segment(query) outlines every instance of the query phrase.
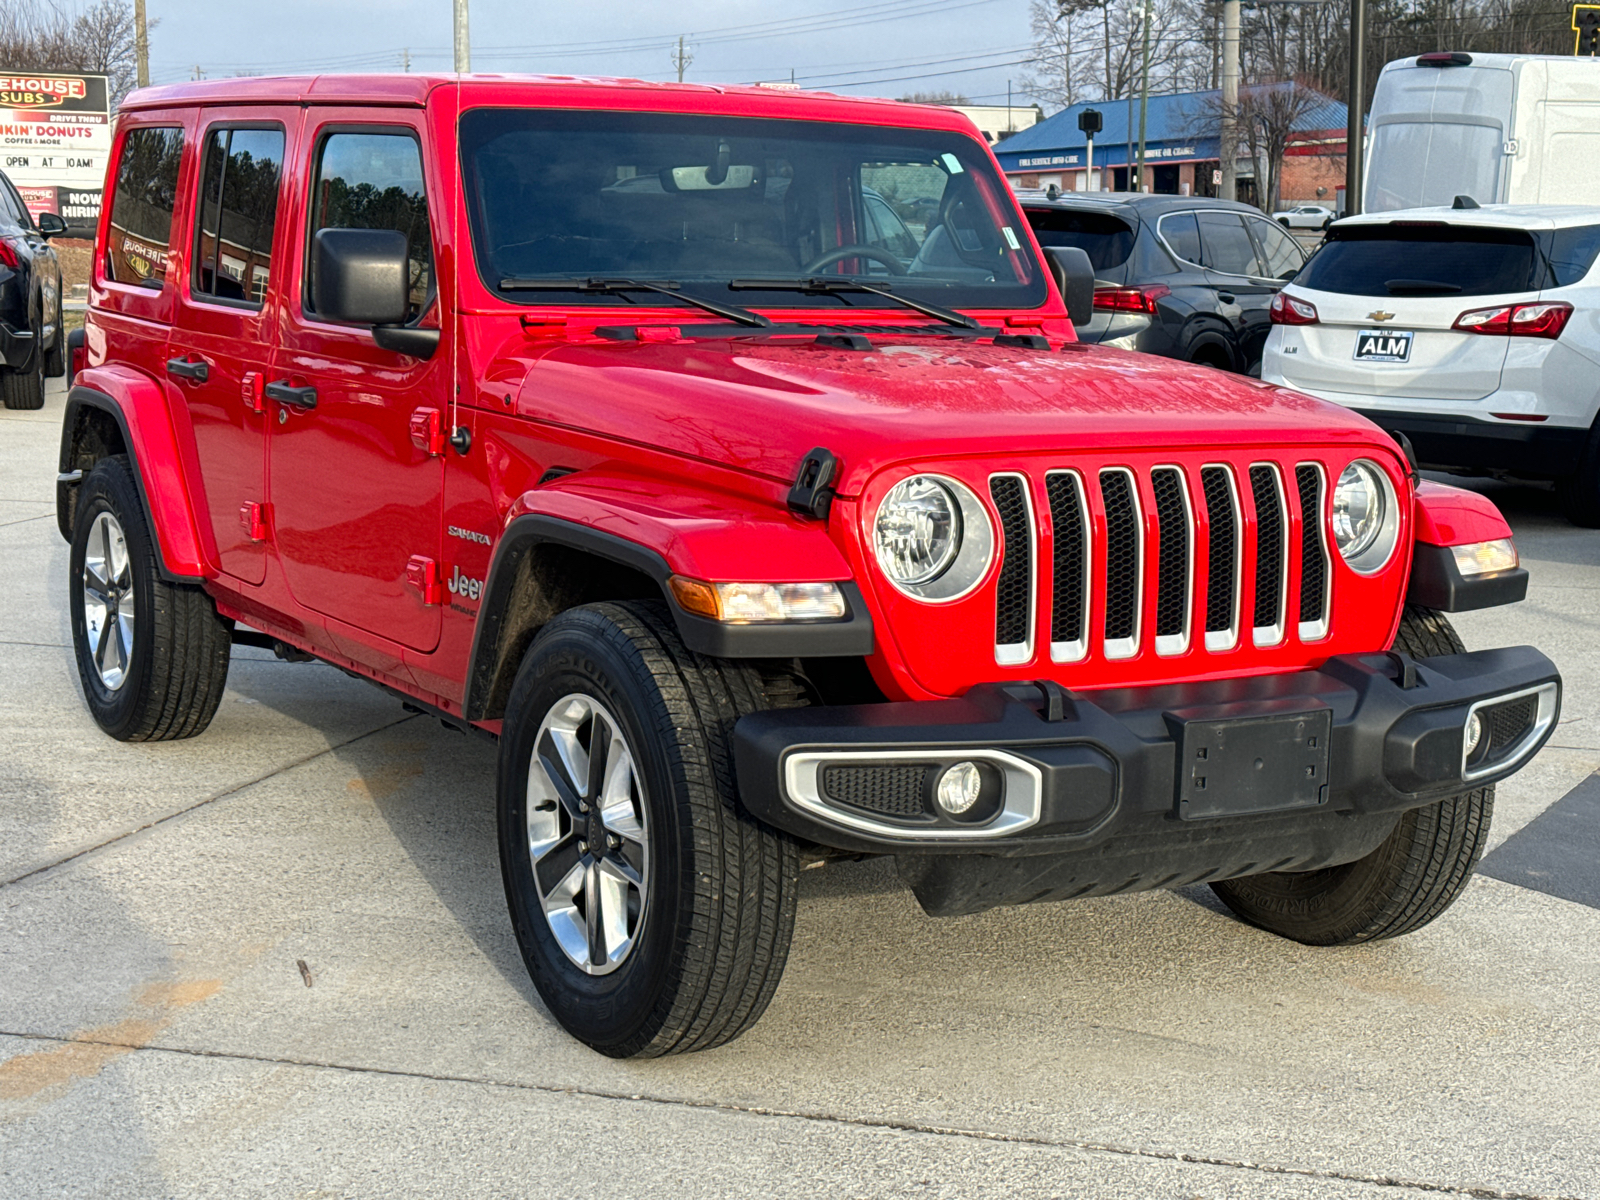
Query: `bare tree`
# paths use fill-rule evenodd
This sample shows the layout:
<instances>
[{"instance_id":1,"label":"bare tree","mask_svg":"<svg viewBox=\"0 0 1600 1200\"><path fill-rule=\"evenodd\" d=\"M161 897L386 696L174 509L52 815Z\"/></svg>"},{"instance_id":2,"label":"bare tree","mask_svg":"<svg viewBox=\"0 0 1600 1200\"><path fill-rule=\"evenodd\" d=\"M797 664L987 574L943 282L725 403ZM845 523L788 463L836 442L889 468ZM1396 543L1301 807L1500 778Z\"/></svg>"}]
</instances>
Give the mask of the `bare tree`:
<instances>
[{"instance_id":1,"label":"bare tree","mask_svg":"<svg viewBox=\"0 0 1600 1200\"><path fill-rule=\"evenodd\" d=\"M133 88L136 73L134 20L128 0L95 0L71 4L60 0L8 0L0 9L0 65L13 70L58 71L107 75L113 104Z\"/></svg>"},{"instance_id":2,"label":"bare tree","mask_svg":"<svg viewBox=\"0 0 1600 1200\"><path fill-rule=\"evenodd\" d=\"M1265 177L1259 181L1257 196L1262 209L1271 214L1278 206L1285 153L1293 135L1302 128L1307 114L1327 100L1319 93L1293 79L1255 84L1241 88L1237 108L1237 128L1255 163L1265 171Z\"/></svg>"},{"instance_id":3,"label":"bare tree","mask_svg":"<svg viewBox=\"0 0 1600 1200\"><path fill-rule=\"evenodd\" d=\"M900 102L926 104L969 106L972 102L968 96L946 90L940 91L923 91L913 92L899 98Z\"/></svg>"}]
</instances>

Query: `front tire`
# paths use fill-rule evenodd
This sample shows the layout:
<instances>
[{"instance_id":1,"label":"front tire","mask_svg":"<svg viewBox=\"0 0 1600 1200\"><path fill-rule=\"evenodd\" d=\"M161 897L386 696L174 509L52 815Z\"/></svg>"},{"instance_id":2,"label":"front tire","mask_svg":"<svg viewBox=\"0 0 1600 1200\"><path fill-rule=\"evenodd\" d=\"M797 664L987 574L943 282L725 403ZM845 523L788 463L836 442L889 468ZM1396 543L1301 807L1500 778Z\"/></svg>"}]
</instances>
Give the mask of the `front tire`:
<instances>
[{"instance_id":1,"label":"front tire","mask_svg":"<svg viewBox=\"0 0 1600 1200\"><path fill-rule=\"evenodd\" d=\"M572 1035L612 1058L659 1056L715 1047L736 1038L759 1018L775 991L786 960L796 906L798 855L794 841L748 816L737 801L730 741L733 724L742 714L792 701L792 694L768 683L753 665L701 657L685 648L662 604L635 602L588 605L563 614L545 626L528 650L508 700L501 739L498 810L502 872L513 928L528 971L552 1015Z\"/></svg>"},{"instance_id":2,"label":"front tire","mask_svg":"<svg viewBox=\"0 0 1600 1200\"><path fill-rule=\"evenodd\" d=\"M1600 528L1600 419L1590 431L1577 471L1557 481L1557 498L1564 515L1575 525L1585 528Z\"/></svg>"},{"instance_id":3,"label":"front tire","mask_svg":"<svg viewBox=\"0 0 1600 1200\"><path fill-rule=\"evenodd\" d=\"M109 736L124 741L176 740L200 734L212 720L224 692L231 653L232 623L217 614L214 603L199 587L163 581L133 473L126 456L102 458L81 482L69 562L69 605L75 655L86 701L97 723Z\"/></svg>"},{"instance_id":4,"label":"front tire","mask_svg":"<svg viewBox=\"0 0 1600 1200\"><path fill-rule=\"evenodd\" d=\"M1441 915L1462 893L1487 843L1493 811L1494 788L1490 785L1403 813L1393 831L1373 852L1355 862L1308 872L1278 872L1213 883L1213 890L1242 920L1280 936L1311 945L1344 945L1395 937L1415 931ZM1418 658L1462 652L1465 648L1445 617L1432 609L1406 608L1394 648Z\"/></svg>"}]
</instances>

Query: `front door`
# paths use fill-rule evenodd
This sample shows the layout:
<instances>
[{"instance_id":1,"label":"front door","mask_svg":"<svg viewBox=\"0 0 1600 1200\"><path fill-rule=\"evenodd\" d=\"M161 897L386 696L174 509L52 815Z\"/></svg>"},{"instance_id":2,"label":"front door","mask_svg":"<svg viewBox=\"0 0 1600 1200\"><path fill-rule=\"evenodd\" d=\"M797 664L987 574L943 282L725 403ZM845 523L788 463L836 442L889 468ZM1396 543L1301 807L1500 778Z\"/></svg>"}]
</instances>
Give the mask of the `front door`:
<instances>
[{"instance_id":1,"label":"front door","mask_svg":"<svg viewBox=\"0 0 1600 1200\"><path fill-rule=\"evenodd\" d=\"M300 117L299 109L208 110L202 114L200 132L201 163L195 189L193 230L188 231L186 278L179 283L177 307L165 367L169 395L188 409L209 518L222 571L253 585L264 582L270 523L265 484L265 410L263 388L271 360L282 304L279 264L285 258L288 232L279 220L285 147Z\"/></svg>"},{"instance_id":2,"label":"front door","mask_svg":"<svg viewBox=\"0 0 1600 1200\"><path fill-rule=\"evenodd\" d=\"M269 474L277 550L295 601L330 618L413 650L433 651L440 635L443 464L439 445L426 437L431 412L442 428L449 410L450 331L447 324L438 352L424 361L376 346L370 328L331 322L316 314L310 289L309 250L320 228L399 229L409 237L411 269L411 322L436 327L441 323L433 276L433 249L421 122L374 124L364 115L309 109L297 177L309 182L298 224L295 292L286 307L282 336L267 388L271 438Z\"/></svg>"},{"instance_id":3,"label":"front door","mask_svg":"<svg viewBox=\"0 0 1600 1200\"><path fill-rule=\"evenodd\" d=\"M1200 210L1197 214L1200 237L1208 279L1217 296L1218 309L1233 327L1241 359L1240 368L1247 369L1260 359L1269 330L1270 301L1278 286L1264 282L1256 246L1239 212L1224 210Z\"/></svg>"}]
</instances>

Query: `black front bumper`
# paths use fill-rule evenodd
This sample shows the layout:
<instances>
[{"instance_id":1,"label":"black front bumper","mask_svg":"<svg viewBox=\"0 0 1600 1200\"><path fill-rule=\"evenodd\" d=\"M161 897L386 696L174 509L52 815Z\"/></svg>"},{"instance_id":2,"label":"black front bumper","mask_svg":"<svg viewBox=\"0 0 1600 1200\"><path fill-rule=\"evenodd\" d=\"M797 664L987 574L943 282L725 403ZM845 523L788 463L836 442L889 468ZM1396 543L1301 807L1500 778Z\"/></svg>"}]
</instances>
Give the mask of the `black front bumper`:
<instances>
[{"instance_id":1,"label":"black front bumper","mask_svg":"<svg viewBox=\"0 0 1600 1200\"><path fill-rule=\"evenodd\" d=\"M742 801L755 816L808 841L850 852L894 853L928 911L950 914L1028 900L1125 891L1278 870L1309 870L1362 858L1388 834L1403 811L1496 782L1514 772L1544 744L1559 715L1560 677L1551 661L1532 648L1518 647L1415 660L1396 654L1340 655L1316 670L1189 684L1107 690L1080 698L1050 684L983 685L958 700L766 711L742 718L734 731ZM934 800L942 771L972 761L982 781L981 799L966 814L950 816ZM1481 710L1479 747L1467 762L1464 733L1473 710Z\"/></svg>"}]
</instances>

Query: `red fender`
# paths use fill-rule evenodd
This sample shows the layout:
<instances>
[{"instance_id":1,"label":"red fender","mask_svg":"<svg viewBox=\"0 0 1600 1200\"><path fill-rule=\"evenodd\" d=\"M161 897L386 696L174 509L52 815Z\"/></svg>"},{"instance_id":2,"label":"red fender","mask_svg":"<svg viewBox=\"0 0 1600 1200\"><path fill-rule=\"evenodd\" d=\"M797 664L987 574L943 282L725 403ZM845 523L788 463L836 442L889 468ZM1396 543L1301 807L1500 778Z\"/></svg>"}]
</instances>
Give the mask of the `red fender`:
<instances>
[{"instance_id":1,"label":"red fender","mask_svg":"<svg viewBox=\"0 0 1600 1200\"><path fill-rule=\"evenodd\" d=\"M1493 502L1478 493L1430 481L1420 481L1416 489L1414 533L1416 542L1438 546L1462 545L1512 537L1512 530Z\"/></svg>"},{"instance_id":2,"label":"red fender","mask_svg":"<svg viewBox=\"0 0 1600 1200\"><path fill-rule=\"evenodd\" d=\"M521 495L506 514L506 523L526 514L540 514L585 526L654 552L676 573L708 581L769 583L815 581L849 581L854 574L821 522L798 519L778 504L719 491L707 495L678 490L682 483L632 474L589 471Z\"/></svg>"},{"instance_id":3,"label":"red fender","mask_svg":"<svg viewBox=\"0 0 1600 1200\"><path fill-rule=\"evenodd\" d=\"M172 576L193 579L212 576L216 573L204 556L203 542L179 452L177 439L163 389L143 374L121 365L89 366L78 374L69 400L69 411L87 405L109 410L121 426L165 570Z\"/></svg>"}]
</instances>

